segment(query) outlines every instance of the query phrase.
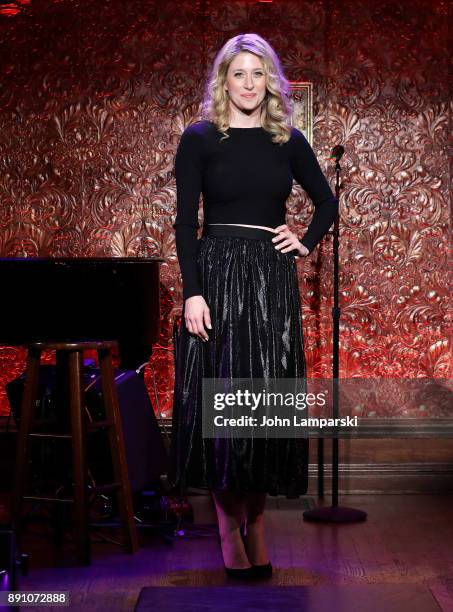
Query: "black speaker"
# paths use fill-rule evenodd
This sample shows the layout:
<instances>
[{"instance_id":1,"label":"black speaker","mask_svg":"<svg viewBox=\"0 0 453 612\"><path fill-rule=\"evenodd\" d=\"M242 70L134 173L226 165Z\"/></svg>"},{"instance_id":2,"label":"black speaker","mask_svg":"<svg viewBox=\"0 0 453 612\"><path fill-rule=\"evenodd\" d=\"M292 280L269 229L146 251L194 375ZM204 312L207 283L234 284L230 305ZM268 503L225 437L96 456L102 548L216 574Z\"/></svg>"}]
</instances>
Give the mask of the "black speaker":
<instances>
[{"instance_id":1,"label":"black speaker","mask_svg":"<svg viewBox=\"0 0 453 612\"><path fill-rule=\"evenodd\" d=\"M151 482L157 480L159 476L167 473L168 463L168 458L162 435L142 377L133 370L115 370L115 379L120 409L131 489L133 494L141 490ZM91 416L102 421L104 417L100 376L99 371L95 376L92 371L90 383L86 387L85 398L87 408ZM93 434L93 438L99 434Z\"/></svg>"},{"instance_id":2,"label":"black speaker","mask_svg":"<svg viewBox=\"0 0 453 612\"><path fill-rule=\"evenodd\" d=\"M168 458L162 435L160 430L142 377L134 370L117 369L114 374L119 403L131 489L133 494L141 490L167 472ZM62 411L56 403L56 368L52 365L44 365L40 367L39 384L39 393L36 413L38 418L54 421L54 429L67 429L69 420L69 410ZM95 431L88 436L87 444L88 464L96 481L109 482L113 480L112 468L108 450L107 431ZM33 448L32 467L37 472L41 467L47 469L52 466L57 466L60 476L64 470L70 473L71 464L70 446L64 449L61 442L39 440L40 450ZM84 367L83 378L85 393L85 405L90 419L103 421L105 417L102 397L100 371L95 367ZM18 426L20 425L20 410L25 378L25 373L7 384L6 388L12 414Z\"/></svg>"}]
</instances>

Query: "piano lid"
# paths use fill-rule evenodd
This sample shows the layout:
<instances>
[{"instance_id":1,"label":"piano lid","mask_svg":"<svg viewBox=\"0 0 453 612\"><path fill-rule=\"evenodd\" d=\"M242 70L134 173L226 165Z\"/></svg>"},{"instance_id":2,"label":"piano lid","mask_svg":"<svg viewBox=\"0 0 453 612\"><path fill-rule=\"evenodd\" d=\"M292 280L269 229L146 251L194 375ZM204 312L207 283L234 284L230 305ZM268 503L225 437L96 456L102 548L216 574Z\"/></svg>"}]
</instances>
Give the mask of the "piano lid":
<instances>
[{"instance_id":1,"label":"piano lid","mask_svg":"<svg viewBox=\"0 0 453 612\"><path fill-rule=\"evenodd\" d=\"M145 258L107 258L97 257L69 258L65 257L49 258L0 258L0 269L3 291L0 322L0 345L17 345L33 341L58 341L102 339L118 340L124 346L151 348L158 336L160 319L159 297L159 263L166 261L159 257Z\"/></svg>"}]
</instances>

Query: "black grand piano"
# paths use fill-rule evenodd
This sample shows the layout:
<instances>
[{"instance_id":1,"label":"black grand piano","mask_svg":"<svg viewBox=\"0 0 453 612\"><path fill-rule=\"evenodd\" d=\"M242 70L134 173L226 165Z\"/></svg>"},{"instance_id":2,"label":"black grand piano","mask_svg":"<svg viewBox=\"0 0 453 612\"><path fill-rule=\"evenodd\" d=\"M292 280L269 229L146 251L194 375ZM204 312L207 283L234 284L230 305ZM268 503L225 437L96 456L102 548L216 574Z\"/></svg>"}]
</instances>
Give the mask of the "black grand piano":
<instances>
[{"instance_id":1,"label":"black grand piano","mask_svg":"<svg viewBox=\"0 0 453 612\"><path fill-rule=\"evenodd\" d=\"M71 342L91 340L117 340L119 345L120 366L116 371L115 381L117 385L132 492L136 492L151 478L164 472L166 465L166 454L151 403L147 395L143 378L136 371L139 366L147 362L152 352L152 344L157 340L160 326L159 285L159 263L166 260L159 258L0 258L0 271L3 294L0 322L0 345L16 346L34 342ZM87 367L84 376L90 392L86 394L87 405L95 413L101 389L97 370ZM11 406L15 397L16 417L19 411L24 375L6 385ZM53 366L41 366L42 391L54 387ZM58 350L55 368L59 369Z\"/></svg>"},{"instance_id":2,"label":"black grand piano","mask_svg":"<svg viewBox=\"0 0 453 612\"><path fill-rule=\"evenodd\" d=\"M1 302L0 333L0 345L12 346L37 341L117 340L119 344L121 366L125 368L135 368L148 359L159 333L160 316L159 303L159 263L165 260L160 258L0 258L0 268L1 282L4 296Z\"/></svg>"}]
</instances>

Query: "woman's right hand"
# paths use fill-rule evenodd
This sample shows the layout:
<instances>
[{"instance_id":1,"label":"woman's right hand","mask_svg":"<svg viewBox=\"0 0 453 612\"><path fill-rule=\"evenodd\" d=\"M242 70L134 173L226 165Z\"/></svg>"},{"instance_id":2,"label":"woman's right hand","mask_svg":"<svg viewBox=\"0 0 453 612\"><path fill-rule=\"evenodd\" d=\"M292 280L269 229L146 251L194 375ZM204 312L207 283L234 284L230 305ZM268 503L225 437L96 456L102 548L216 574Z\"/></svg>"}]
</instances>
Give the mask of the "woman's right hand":
<instances>
[{"instance_id":1,"label":"woman's right hand","mask_svg":"<svg viewBox=\"0 0 453 612\"><path fill-rule=\"evenodd\" d=\"M184 311L185 324L189 332L198 336L205 341L209 340L209 337L206 331L205 326L209 329L212 329L209 308L205 300L202 295L190 296L185 300Z\"/></svg>"}]
</instances>

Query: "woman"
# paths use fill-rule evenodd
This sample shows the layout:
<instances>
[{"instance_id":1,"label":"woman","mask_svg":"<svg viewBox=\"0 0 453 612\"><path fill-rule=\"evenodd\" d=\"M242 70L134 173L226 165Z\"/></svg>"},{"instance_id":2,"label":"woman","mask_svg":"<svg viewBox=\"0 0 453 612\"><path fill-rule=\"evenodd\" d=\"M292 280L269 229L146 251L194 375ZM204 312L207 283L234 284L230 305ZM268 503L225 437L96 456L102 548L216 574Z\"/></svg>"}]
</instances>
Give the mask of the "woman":
<instances>
[{"instance_id":1,"label":"woman","mask_svg":"<svg viewBox=\"0 0 453 612\"><path fill-rule=\"evenodd\" d=\"M301 132L290 126L291 104L288 82L283 75L279 60L271 46L257 34L243 34L230 39L217 54L207 85L203 107L204 119L189 126L182 135L175 158L175 172L177 188L176 247L182 275L184 304L176 367L169 479L182 490L187 485L208 487L211 491L217 512L222 553L227 575L243 579L272 575L264 537L264 510L266 494L296 497L306 493L308 476L308 439L206 439L201 434L201 386L203 378L302 378L306 376L300 303L295 256L306 256L312 251L329 229L338 213L338 204L309 144ZM286 201L291 192L294 177L305 190L316 206L313 219L301 241L285 224ZM204 207L203 236L197 241L199 197L202 192Z\"/></svg>"}]
</instances>

